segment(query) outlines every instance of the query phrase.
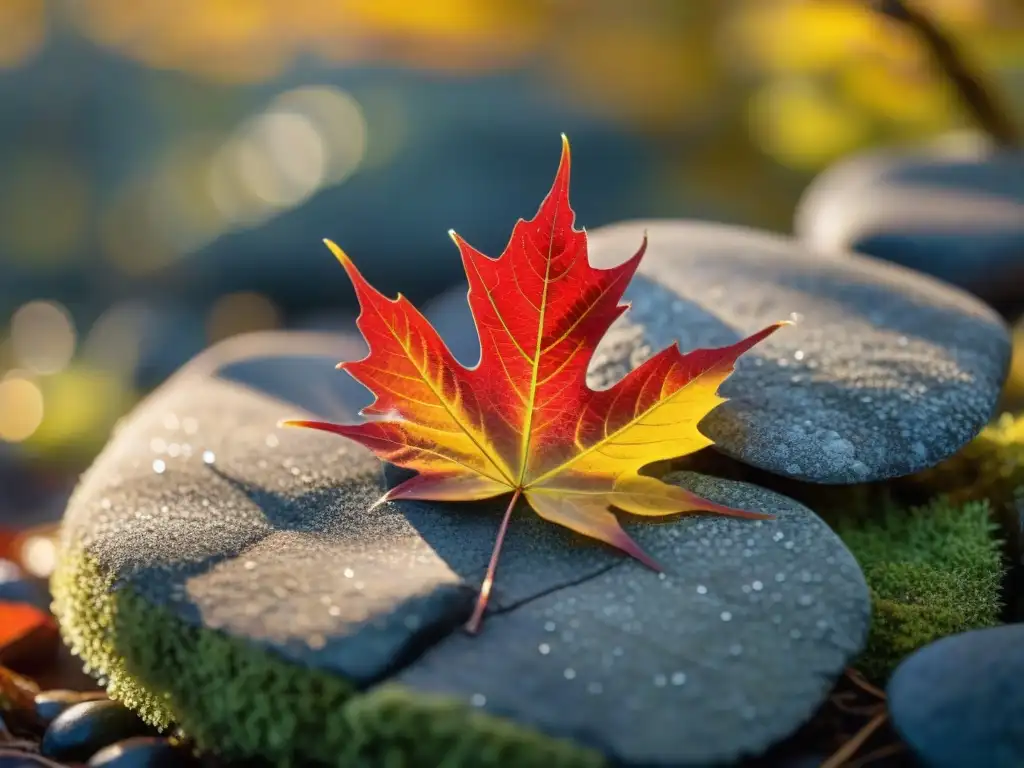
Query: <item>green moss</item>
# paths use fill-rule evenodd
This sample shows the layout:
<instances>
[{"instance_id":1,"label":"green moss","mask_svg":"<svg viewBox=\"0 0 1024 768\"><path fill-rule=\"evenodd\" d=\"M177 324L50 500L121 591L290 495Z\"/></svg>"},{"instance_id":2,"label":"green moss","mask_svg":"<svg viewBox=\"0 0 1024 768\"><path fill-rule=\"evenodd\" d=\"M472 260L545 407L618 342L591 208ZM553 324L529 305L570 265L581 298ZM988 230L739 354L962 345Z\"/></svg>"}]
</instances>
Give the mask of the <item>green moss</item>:
<instances>
[{"instance_id":1,"label":"green moss","mask_svg":"<svg viewBox=\"0 0 1024 768\"><path fill-rule=\"evenodd\" d=\"M360 694L342 678L290 662L271 652L213 631L188 625L165 610L150 605L123 585L115 586L87 555L64 556L53 578L54 609L67 642L95 674L106 677L109 694L139 712L148 722L161 727L177 725L203 748L233 757L260 757L280 767L313 764L394 768L429 765L450 768L469 766L595 768L604 764L600 755L569 742L552 739L514 724L473 710L456 700L422 695L391 684Z\"/></svg>"},{"instance_id":2,"label":"green moss","mask_svg":"<svg viewBox=\"0 0 1024 768\"><path fill-rule=\"evenodd\" d=\"M908 510L889 505L879 514L845 513L833 522L837 531L861 565L873 599L873 618L867 646L856 666L873 680L884 680L905 656L940 637L972 629L998 624L1003 565L987 502L969 502L959 506L940 498L923 507Z\"/></svg>"},{"instance_id":3,"label":"green moss","mask_svg":"<svg viewBox=\"0 0 1024 768\"><path fill-rule=\"evenodd\" d=\"M1024 487L1024 417L1006 413L987 427L972 441L952 457L931 469L913 476L909 481L933 492L947 494L955 501L988 499L996 510L1012 503L1016 494Z\"/></svg>"}]
</instances>

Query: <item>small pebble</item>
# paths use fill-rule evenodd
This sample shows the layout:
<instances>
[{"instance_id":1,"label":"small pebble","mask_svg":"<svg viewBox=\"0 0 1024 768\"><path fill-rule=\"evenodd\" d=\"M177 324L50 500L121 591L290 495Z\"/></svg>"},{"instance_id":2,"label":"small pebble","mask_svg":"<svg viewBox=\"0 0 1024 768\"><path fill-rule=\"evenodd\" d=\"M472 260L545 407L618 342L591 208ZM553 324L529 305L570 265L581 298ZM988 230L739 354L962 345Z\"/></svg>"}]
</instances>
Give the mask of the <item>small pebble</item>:
<instances>
[{"instance_id":1,"label":"small pebble","mask_svg":"<svg viewBox=\"0 0 1024 768\"><path fill-rule=\"evenodd\" d=\"M39 692L35 697L34 702L36 716L46 725L50 723L63 712L70 707L76 704L88 701L107 700L106 692L98 691L90 691L84 692L60 689Z\"/></svg>"},{"instance_id":2,"label":"small pebble","mask_svg":"<svg viewBox=\"0 0 1024 768\"><path fill-rule=\"evenodd\" d=\"M119 703L109 700L84 702L72 705L57 717L49 726L44 734L41 747L41 755L57 760L70 761L85 761L105 746L131 737L151 734L151 730L132 712Z\"/></svg>"},{"instance_id":3,"label":"small pebble","mask_svg":"<svg viewBox=\"0 0 1024 768\"><path fill-rule=\"evenodd\" d=\"M196 764L194 758L182 749L175 747L166 738L156 737L133 737L102 748L88 762L89 768L176 768Z\"/></svg>"}]
</instances>

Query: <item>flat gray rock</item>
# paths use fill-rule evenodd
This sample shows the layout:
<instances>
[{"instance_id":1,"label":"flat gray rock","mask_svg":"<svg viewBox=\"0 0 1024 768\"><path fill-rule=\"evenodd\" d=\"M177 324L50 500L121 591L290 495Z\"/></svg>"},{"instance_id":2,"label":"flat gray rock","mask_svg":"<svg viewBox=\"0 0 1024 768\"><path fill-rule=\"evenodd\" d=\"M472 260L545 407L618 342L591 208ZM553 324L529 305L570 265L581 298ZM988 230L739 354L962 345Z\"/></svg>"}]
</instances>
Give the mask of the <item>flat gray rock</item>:
<instances>
[{"instance_id":1,"label":"flat gray rock","mask_svg":"<svg viewBox=\"0 0 1024 768\"><path fill-rule=\"evenodd\" d=\"M839 252L854 250L919 270L964 288L997 305L1020 305L1024 300L1024 151L989 150L952 155L932 149L913 152L875 151L847 159L820 175L807 189L797 208L795 232L814 249Z\"/></svg>"},{"instance_id":2,"label":"flat gray rock","mask_svg":"<svg viewBox=\"0 0 1024 768\"><path fill-rule=\"evenodd\" d=\"M721 451L748 464L788 477L822 483L855 483L902 476L936 464L970 440L990 418L1006 375L1010 352L1009 332L998 316L979 300L933 279L887 263L851 254L829 258L791 239L738 227L683 221L637 221L600 228L589 234L591 261L605 267L634 254L646 230L650 238L647 254L625 295L633 307L618 320L599 347L591 367L590 384L597 388L608 386L652 354L677 341L685 352L700 347L727 345L777 320L796 319L796 326L783 329L745 355L721 391L731 400L708 415L700 426ZM462 289L455 289L426 312L461 360L472 362L478 358L478 345Z\"/></svg>"},{"instance_id":3,"label":"flat gray rock","mask_svg":"<svg viewBox=\"0 0 1024 768\"><path fill-rule=\"evenodd\" d=\"M557 736L572 736L628 763L700 764L762 751L806 721L864 640L870 611L866 587L853 557L822 521L798 503L752 486L683 475L677 481L716 500L776 513L777 519L759 522L694 515L658 525L628 522L631 532L669 571L663 579L607 547L546 523L524 508L514 513L483 632L474 640L462 633L484 572L505 503L384 505L370 509L385 487L380 465L366 450L330 434L275 428L279 418L307 414L350 420L369 397L334 368L336 360L362 356L362 342L342 336L269 334L228 343L202 355L130 415L84 479L69 505L63 531L66 543L82 545L117 581L188 622L274 651L284 658L346 677L365 689L389 679L423 692L447 692L471 704Z\"/></svg>"},{"instance_id":4,"label":"flat gray rock","mask_svg":"<svg viewBox=\"0 0 1024 768\"><path fill-rule=\"evenodd\" d=\"M602 574L489 618L478 637L452 633L413 665L398 672L397 680L419 690L463 696L486 711L591 745L625 762L646 765L710 765L761 752L808 720L865 638L870 612L867 590L855 560L831 531L814 513L789 498L746 484L678 472L668 479L720 503L776 514L776 519L764 522L700 515L661 524L636 523L626 526L643 548L664 564L667 573L659 575L630 560L620 559Z\"/></svg>"}]
</instances>

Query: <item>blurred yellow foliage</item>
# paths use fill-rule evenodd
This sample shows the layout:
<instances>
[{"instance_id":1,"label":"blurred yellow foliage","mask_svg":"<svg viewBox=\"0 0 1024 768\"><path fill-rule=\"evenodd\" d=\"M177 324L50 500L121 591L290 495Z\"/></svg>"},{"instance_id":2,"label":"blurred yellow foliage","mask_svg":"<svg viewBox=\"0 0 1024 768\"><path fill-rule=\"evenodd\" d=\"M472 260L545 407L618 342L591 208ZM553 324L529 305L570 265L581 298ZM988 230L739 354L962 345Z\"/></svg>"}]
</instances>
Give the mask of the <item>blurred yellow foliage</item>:
<instances>
[{"instance_id":1,"label":"blurred yellow foliage","mask_svg":"<svg viewBox=\"0 0 1024 768\"><path fill-rule=\"evenodd\" d=\"M0 4L0 69L19 65L36 52L44 41L46 30L46 15L45 0L3 0Z\"/></svg>"},{"instance_id":2,"label":"blurred yellow foliage","mask_svg":"<svg viewBox=\"0 0 1024 768\"><path fill-rule=\"evenodd\" d=\"M876 140L912 139L953 127L961 120L954 97L930 61L928 52L907 28L871 10L866 0L657 0L633 6L606 0L429 0L132 0L80 0L52 6L55 13L70 9L73 22L89 38L152 67L182 70L204 78L230 82L257 82L282 74L299 56L312 53L332 62L392 63L471 74L494 68L531 68L545 73L548 84L561 95L648 130L678 130L704 124L710 115L733 114L737 95L751 100L746 108L755 144L777 161L803 170L819 167L839 154ZM1010 79L1024 64L1024 7L1015 0L908 0L953 33L957 43L998 79ZM0 66L13 66L38 48L47 27L45 0L4 0L0 5Z\"/></svg>"},{"instance_id":3,"label":"blurred yellow foliage","mask_svg":"<svg viewBox=\"0 0 1024 768\"><path fill-rule=\"evenodd\" d=\"M744 0L738 7L730 28L730 39L749 55L740 65L765 81L753 98L751 127L753 140L779 161L798 168L815 169L844 153L871 142L917 138L956 126L962 119L948 81L935 68L929 52L908 28L871 10L864 0ZM998 72L1000 66L1018 67L1024 54L1024 9L1005 0L908 0L954 36L956 43L970 55L985 47L979 42L999 34L1002 57L987 55L982 63Z\"/></svg>"}]
</instances>

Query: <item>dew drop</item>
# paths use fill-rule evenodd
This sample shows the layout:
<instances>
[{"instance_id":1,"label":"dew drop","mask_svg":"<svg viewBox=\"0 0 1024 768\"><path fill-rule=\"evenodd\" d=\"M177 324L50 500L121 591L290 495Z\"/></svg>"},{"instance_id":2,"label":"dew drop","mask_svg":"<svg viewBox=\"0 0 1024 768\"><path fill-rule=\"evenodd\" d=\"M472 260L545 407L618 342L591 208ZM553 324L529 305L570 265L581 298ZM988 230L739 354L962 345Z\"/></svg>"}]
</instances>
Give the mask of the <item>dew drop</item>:
<instances>
[{"instance_id":1,"label":"dew drop","mask_svg":"<svg viewBox=\"0 0 1024 768\"><path fill-rule=\"evenodd\" d=\"M721 621L726 622L731 621L732 617L731 612L727 611L723 611L720 615Z\"/></svg>"},{"instance_id":2,"label":"dew drop","mask_svg":"<svg viewBox=\"0 0 1024 768\"><path fill-rule=\"evenodd\" d=\"M698 585L696 588L697 593L702 595L707 594L708 591L706 586L702 585Z\"/></svg>"},{"instance_id":3,"label":"dew drop","mask_svg":"<svg viewBox=\"0 0 1024 768\"><path fill-rule=\"evenodd\" d=\"M482 694L478 693L474 693L471 697L470 702L472 706L477 707L481 707L485 706L486 702L486 697Z\"/></svg>"},{"instance_id":4,"label":"dew drop","mask_svg":"<svg viewBox=\"0 0 1024 768\"><path fill-rule=\"evenodd\" d=\"M205 464L212 464L216 461L216 457L213 451L209 450L205 450L202 455L202 459Z\"/></svg>"},{"instance_id":5,"label":"dew drop","mask_svg":"<svg viewBox=\"0 0 1024 768\"><path fill-rule=\"evenodd\" d=\"M155 459L152 464L153 471L158 474L164 473L166 469L166 463L161 459Z\"/></svg>"},{"instance_id":6,"label":"dew drop","mask_svg":"<svg viewBox=\"0 0 1024 768\"><path fill-rule=\"evenodd\" d=\"M576 676L576 671L572 668L566 668L563 673L565 679L570 680L574 679Z\"/></svg>"},{"instance_id":7,"label":"dew drop","mask_svg":"<svg viewBox=\"0 0 1024 768\"><path fill-rule=\"evenodd\" d=\"M686 683L687 677L685 673L681 672L676 672L672 674L671 679L672 685L676 686L680 686Z\"/></svg>"},{"instance_id":8,"label":"dew drop","mask_svg":"<svg viewBox=\"0 0 1024 768\"><path fill-rule=\"evenodd\" d=\"M538 646L538 650L541 655L547 655L550 653L551 649L550 645L546 643L542 643Z\"/></svg>"}]
</instances>

